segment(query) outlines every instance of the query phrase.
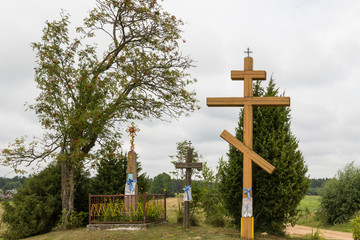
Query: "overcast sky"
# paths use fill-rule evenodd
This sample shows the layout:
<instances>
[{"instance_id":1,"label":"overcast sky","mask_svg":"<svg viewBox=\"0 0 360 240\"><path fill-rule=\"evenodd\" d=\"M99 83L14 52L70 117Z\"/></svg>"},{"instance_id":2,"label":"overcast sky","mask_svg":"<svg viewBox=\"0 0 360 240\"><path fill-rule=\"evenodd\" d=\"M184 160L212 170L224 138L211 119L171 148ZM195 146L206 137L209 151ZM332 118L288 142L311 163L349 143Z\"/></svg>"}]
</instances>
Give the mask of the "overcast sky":
<instances>
[{"instance_id":1,"label":"overcast sky","mask_svg":"<svg viewBox=\"0 0 360 240\"><path fill-rule=\"evenodd\" d=\"M244 51L248 46L253 52L254 70L266 70L268 79L272 74L278 87L291 98L292 132L296 137L309 169L308 173L312 178L333 177L336 171L353 161L360 165L360 93L360 0L273 0L248 1L236 0L166 0L161 3L165 9L185 22L183 37L187 40L181 51L196 61L196 67L190 71L193 77L198 78L198 83L190 87L196 91L202 109L186 117L166 122L155 120L136 123L141 130L135 140L135 147L144 170L152 177L163 172L171 172L174 168L168 156L176 153L176 143L185 140L191 140L194 146L211 167L215 168L220 157L227 158L228 145L219 135L225 129L234 134L238 120L239 108L207 108L206 97L243 97L243 82L230 80L230 70L243 70ZM1 0L0 15L1 32L0 43L0 150L17 137L25 135L41 135L41 129L35 115L24 107L25 102L31 103L38 93L34 81L35 54L30 47L31 42L39 41L46 20L58 19L61 7L71 14L72 28L78 26L91 8L95 6L95 0L27 0L9 1ZM14 176L11 169L0 166L0 176ZM129 150L129 137L124 132L123 145L125 151Z\"/></svg>"}]
</instances>

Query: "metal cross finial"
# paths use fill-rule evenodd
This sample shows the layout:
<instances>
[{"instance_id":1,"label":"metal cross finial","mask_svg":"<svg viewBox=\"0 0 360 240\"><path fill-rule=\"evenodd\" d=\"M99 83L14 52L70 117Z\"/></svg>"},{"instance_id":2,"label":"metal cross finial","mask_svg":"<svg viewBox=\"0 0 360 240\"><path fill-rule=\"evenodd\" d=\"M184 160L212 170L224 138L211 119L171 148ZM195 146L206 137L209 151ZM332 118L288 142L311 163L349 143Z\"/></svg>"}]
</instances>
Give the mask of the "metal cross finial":
<instances>
[{"instance_id":1,"label":"metal cross finial","mask_svg":"<svg viewBox=\"0 0 360 240\"><path fill-rule=\"evenodd\" d=\"M248 55L246 56L249 57L250 57L250 53L252 53L252 50L251 52L249 48L246 49L248 50L243 52Z\"/></svg>"},{"instance_id":2,"label":"metal cross finial","mask_svg":"<svg viewBox=\"0 0 360 240\"><path fill-rule=\"evenodd\" d=\"M188 144L190 148L191 147L191 143L192 144L190 140L189 140Z\"/></svg>"},{"instance_id":3,"label":"metal cross finial","mask_svg":"<svg viewBox=\"0 0 360 240\"><path fill-rule=\"evenodd\" d=\"M134 146L134 139L137 134L135 133L141 130L136 126L134 122L133 121L126 131L128 132L130 137L131 137L130 141L131 147L130 146L131 150L132 151L133 151L135 147Z\"/></svg>"}]
</instances>

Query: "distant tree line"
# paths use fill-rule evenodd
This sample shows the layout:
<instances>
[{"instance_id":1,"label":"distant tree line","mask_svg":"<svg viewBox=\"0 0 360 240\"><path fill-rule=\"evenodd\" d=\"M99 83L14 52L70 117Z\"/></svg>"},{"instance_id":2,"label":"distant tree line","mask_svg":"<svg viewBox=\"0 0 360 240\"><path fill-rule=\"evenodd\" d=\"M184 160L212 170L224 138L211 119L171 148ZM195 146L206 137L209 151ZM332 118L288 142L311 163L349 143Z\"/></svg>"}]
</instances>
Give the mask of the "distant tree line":
<instances>
[{"instance_id":1,"label":"distant tree line","mask_svg":"<svg viewBox=\"0 0 360 240\"><path fill-rule=\"evenodd\" d=\"M320 195L320 192L325 183L329 180L331 180L328 178L314 178L310 179L310 185L309 189L307 193L307 195Z\"/></svg>"},{"instance_id":2,"label":"distant tree line","mask_svg":"<svg viewBox=\"0 0 360 240\"><path fill-rule=\"evenodd\" d=\"M16 176L12 178L0 177L0 188L4 193L8 190L17 189L22 188L23 184L24 186L25 180L29 177L21 176Z\"/></svg>"}]
</instances>

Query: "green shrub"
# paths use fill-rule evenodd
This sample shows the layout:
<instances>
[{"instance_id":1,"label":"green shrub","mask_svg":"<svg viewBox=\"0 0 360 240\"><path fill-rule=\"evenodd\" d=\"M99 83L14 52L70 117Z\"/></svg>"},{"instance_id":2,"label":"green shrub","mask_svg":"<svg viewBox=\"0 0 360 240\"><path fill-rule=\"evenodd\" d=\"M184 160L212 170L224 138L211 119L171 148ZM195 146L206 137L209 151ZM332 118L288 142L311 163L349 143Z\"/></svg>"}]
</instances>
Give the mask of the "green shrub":
<instances>
[{"instance_id":1,"label":"green shrub","mask_svg":"<svg viewBox=\"0 0 360 240\"><path fill-rule=\"evenodd\" d=\"M51 231L57 224L61 215L61 177L59 164L51 164L39 173L30 177L25 183L23 188L15 195L11 204L5 201L4 204L3 222L7 224L8 228L4 236L5 239L18 239ZM71 222L72 227L86 224L88 207L88 191L89 181L88 174L82 173L78 169L75 178L77 184L74 199L75 206L79 213L72 215Z\"/></svg>"},{"instance_id":2,"label":"green shrub","mask_svg":"<svg viewBox=\"0 0 360 240\"><path fill-rule=\"evenodd\" d=\"M68 229L80 227L84 225L84 219L87 219L88 217L88 213L84 212L81 212L71 211L67 222L64 225L65 217L64 219L66 211L65 209L63 210L62 211L62 216L59 222L58 223L57 228L60 229L64 228Z\"/></svg>"},{"instance_id":3,"label":"green shrub","mask_svg":"<svg viewBox=\"0 0 360 240\"><path fill-rule=\"evenodd\" d=\"M311 240L325 240L325 238L324 238L322 233L318 230L317 229L314 233L313 229L311 234L306 234L306 238L307 237Z\"/></svg>"},{"instance_id":4,"label":"green shrub","mask_svg":"<svg viewBox=\"0 0 360 240\"><path fill-rule=\"evenodd\" d=\"M4 205L3 222L7 224L8 228L4 236L5 239L18 239L33 235L44 233L50 231L56 223L61 212L60 185L60 168L57 166L51 165L38 174L28 179L25 183L24 188L19 190L18 194L15 195L11 204L5 200Z\"/></svg>"},{"instance_id":5,"label":"green shrub","mask_svg":"<svg viewBox=\"0 0 360 240\"><path fill-rule=\"evenodd\" d=\"M203 179L200 183L194 182L192 186L193 196L194 201L190 204L193 204L195 209L198 208L203 210L205 217L205 222L213 226L217 227L221 227L225 226L226 222L225 217L227 213L222 200L219 188L219 180L212 170L208 167L205 161L201 173ZM220 161L220 165L223 164L222 158Z\"/></svg>"},{"instance_id":6,"label":"green shrub","mask_svg":"<svg viewBox=\"0 0 360 240\"><path fill-rule=\"evenodd\" d=\"M351 231L353 235L354 240L360 240L360 215L357 215L356 218L355 218L351 221L352 225Z\"/></svg>"},{"instance_id":7,"label":"green shrub","mask_svg":"<svg viewBox=\"0 0 360 240\"><path fill-rule=\"evenodd\" d=\"M332 225L347 222L354 216L356 212L360 210L360 204L359 200L360 198L360 168L353 163L349 163L351 164L346 165L343 170L339 170L335 178L330 180L326 182L321 193L322 198L321 203L321 211L324 218L327 223Z\"/></svg>"}]
</instances>

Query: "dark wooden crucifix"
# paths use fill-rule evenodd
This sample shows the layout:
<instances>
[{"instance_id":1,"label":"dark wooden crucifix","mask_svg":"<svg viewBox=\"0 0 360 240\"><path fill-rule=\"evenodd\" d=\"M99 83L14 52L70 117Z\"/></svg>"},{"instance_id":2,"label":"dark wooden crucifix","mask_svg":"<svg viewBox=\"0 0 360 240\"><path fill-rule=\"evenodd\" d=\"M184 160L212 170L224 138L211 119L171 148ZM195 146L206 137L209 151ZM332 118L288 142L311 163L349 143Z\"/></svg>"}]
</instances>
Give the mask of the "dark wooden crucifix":
<instances>
[{"instance_id":1,"label":"dark wooden crucifix","mask_svg":"<svg viewBox=\"0 0 360 240\"><path fill-rule=\"evenodd\" d=\"M261 157L252 150L253 146L253 106L290 106L290 97L253 97L253 80L266 80L266 71L253 71L253 58L249 56L251 52L248 48L246 52L248 56L244 58L244 71L231 71L231 80L244 80L244 97L233 97L211 98L207 98L207 106L212 107L244 107L243 116L243 120L244 124L243 129L243 143L237 139L228 132L225 129L220 136L236 148L243 153L243 196L242 207L241 230L241 237L247 239L253 239L254 235L253 231L254 227L254 220L252 214L252 190L252 160L254 162L270 174L274 171L275 167Z\"/></svg>"},{"instance_id":2,"label":"dark wooden crucifix","mask_svg":"<svg viewBox=\"0 0 360 240\"><path fill-rule=\"evenodd\" d=\"M175 163L175 167L178 168L185 168L186 170L184 194L185 194L184 199L184 207L183 224L185 229L189 228L190 218L190 211L191 191L191 182L192 168L201 169L202 167L202 163L200 162L195 162L197 163L192 162L193 158L193 148L191 147L191 143L189 140L189 144L187 154L187 158L185 163Z\"/></svg>"}]
</instances>

